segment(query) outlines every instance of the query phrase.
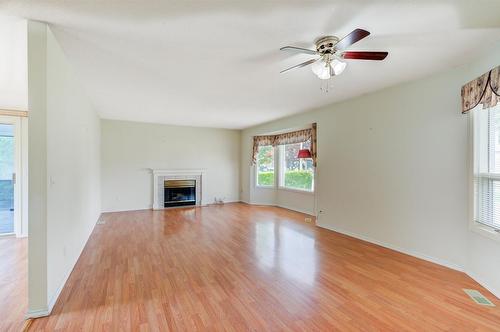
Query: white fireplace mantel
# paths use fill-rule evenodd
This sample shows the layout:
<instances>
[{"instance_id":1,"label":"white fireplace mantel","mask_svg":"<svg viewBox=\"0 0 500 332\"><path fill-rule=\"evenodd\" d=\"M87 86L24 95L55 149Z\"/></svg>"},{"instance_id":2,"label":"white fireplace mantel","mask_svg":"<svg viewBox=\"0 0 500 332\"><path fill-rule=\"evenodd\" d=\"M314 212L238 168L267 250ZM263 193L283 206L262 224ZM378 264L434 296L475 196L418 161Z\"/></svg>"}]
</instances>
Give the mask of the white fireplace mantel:
<instances>
[{"instance_id":1,"label":"white fireplace mantel","mask_svg":"<svg viewBox=\"0 0 500 332\"><path fill-rule=\"evenodd\" d=\"M195 180L196 182L196 205L207 205L206 185L206 170L202 169L151 169L153 176L153 209L156 210L164 209L163 200L164 181L176 179Z\"/></svg>"}]
</instances>

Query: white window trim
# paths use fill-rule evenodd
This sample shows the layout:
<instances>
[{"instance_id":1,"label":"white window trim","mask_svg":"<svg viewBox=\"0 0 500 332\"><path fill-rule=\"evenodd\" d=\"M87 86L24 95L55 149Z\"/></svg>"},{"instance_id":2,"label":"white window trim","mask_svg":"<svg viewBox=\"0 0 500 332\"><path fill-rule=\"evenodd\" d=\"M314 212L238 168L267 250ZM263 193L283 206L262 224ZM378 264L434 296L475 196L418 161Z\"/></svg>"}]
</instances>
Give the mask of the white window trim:
<instances>
[{"instance_id":1,"label":"white window trim","mask_svg":"<svg viewBox=\"0 0 500 332\"><path fill-rule=\"evenodd\" d=\"M256 179L255 188L262 189L271 189L275 190L276 189L276 185L275 184L273 185L259 185Z\"/></svg>"},{"instance_id":2,"label":"white window trim","mask_svg":"<svg viewBox=\"0 0 500 332\"><path fill-rule=\"evenodd\" d=\"M304 194L309 195L314 195L316 191L312 190L300 189L284 187L282 186L278 186L279 191L280 190L287 191Z\"/></svg>"},{"instance_id":3,"label":"white window trim","mask_svg":"<svg viewBox=\"0 0 500 332\"><path fill-rule=\"evenodd\" d=\"M474 116L475 109L469 111L467 115L469 118L469 126L468 130L469 138L469 182L469 230L487 238L500 242L500 231L494 228L478 222L474 218L475 199L474 194L474 183L475 149L475 135ZM494 175L490 175L490 177L497 177Z\"/></svg>"}]
</instances>

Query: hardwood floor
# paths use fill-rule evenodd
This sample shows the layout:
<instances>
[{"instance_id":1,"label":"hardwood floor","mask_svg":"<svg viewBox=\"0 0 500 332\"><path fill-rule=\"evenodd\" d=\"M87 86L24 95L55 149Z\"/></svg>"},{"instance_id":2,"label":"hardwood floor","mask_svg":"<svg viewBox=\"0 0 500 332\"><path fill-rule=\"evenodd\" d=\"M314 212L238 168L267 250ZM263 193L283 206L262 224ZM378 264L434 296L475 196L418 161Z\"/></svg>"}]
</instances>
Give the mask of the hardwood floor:
<instances>
[{"instance_id":1,"label":"hardwood floor","mask_svg":"<svg viewBox=\"0 0 500 332\"><path fill-rule=\"evenodd\" d=\"M466 275L428 262L304 223L304 215L276 207L258 207L241 204L229 204L224 206L177 209L165 211L140 211L104 214L105 224L96 226L50 317L35 320L29 331L247 331L278 331L500 331L500 301ZM463 293L462 288L478 289L498 306L486 307L475 304Z\"/></svg>"},{"instance_id":2,"label":"hardwood floor","mask_svg":"<svg viewBox=\"0 0 500 332\"><path fill-rule=\"evenodd\" d=\"M24 322L24 315L26 315L28 298L27 291L27 238L20 239L13 237L0 237L0 326L0 331L10 331L17 332L21 330Z\"/></svg>"}]
</instances>

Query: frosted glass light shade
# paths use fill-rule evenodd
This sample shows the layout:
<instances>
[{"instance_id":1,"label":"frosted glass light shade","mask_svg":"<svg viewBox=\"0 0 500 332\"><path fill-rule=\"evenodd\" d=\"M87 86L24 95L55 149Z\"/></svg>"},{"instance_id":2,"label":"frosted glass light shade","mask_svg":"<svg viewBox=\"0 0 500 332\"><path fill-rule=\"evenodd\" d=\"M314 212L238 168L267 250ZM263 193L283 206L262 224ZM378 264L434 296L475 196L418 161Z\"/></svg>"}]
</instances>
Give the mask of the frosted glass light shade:
<instances>
[{"instance_id":1,"label":"frosted glass light shade","mask_svg":"<svg viewBox=\"0 0 500 332\"><path fill-rule=\"evenodd\" d=\"M347 63L339 60L337 59L335 59L331 61L331 65L335 74L336 75L340 75L345 69L347 65Z\"/></svg>"},{"instance_id":2,"label":"frosted glass light shade","mask_svg":"<svg viewBox=\"0 0 500 332\"><path fill-rule=\"evenodd\" d=\"M338 59L333 59L328 65L322 58L312 64L311 69L313 73L317 75L318 78L323 79L331 79L330 70L330 65L333 69L334 76L340 75L345 69L348 63L342 61Z\"/></svg>"},{"instance_id":3,"label":"frosted glass light shade","mask_svg":"<svg viewBox=\"0 0 500 332\"><path fill-rule=\"evenodd\" d=\"M323 79L328 79L331 77L330 74L330 69L323 59L320 59L312 64L311 69L314 74L316 74L318 78Z\"/></svg>"}]
</instances>

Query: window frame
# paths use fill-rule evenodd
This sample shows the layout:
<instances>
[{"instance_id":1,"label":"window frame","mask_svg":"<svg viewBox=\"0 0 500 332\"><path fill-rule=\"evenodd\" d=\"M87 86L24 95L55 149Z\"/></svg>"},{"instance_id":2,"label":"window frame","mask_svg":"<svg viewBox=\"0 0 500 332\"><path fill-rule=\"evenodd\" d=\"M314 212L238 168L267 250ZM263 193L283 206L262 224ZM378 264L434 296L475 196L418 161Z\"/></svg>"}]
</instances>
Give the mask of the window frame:
<instances>
[{"instance_id":1,"label":"window frame","mask_svg":"<svg viewBox=\"0 0 500 332\"><path fill-rule=\"evenodd\" d=\"M480 235L496 241L500 241L500 229L481 223L475 219L476 200L475 193L475 178L476 174L482 175L494 179L500 179L500 174L490 173L485 174L479 171L478 151L481 149L477 138L478 136L476 118L476 113L483 111L481 103L477 106L468 112L469 122L469 167L469 220L469 230L470 230ZM500 108L500 105L495 106Z\"/></svg>"},{"instance_id":2,"label":"window frame","mask_svg":"<svg viewBox=\"0 0 500 332\"><path fill-rule=\"evenodd\" d=\"M276 147L275 147L271 145L266 145L261 147L270 146L271 146L273 151L274 174L273 183L272 185L263 185L259 184L259 162L258 157L255 164L255 170L254 174L255 178L254 183L255 187L261 189L276 189L277 178L279 171L279 169L277 172L277 160ZM260 150L260 145L259 148Z\"/></svg>"},{"instance_id":3,"label":"window frame","mask_svg":"<svg viewBox=\"0 0 500 332\"><path fill-rule=\"evenodd\" d=\"M284 144L276 147L278 150L278 160L277 158L278 172L277 183L278 189L288 191L302 193L310 194L314 194L316 189L316 167L313 166L313 175L312 188L311 190L307 189L296 188L286 187L284 184L284 178L286 167L284 163L285 161L285 151L284 147L288 144ZM303 142L299 143L302 144Z\"/></svg>"}]
</instances>

